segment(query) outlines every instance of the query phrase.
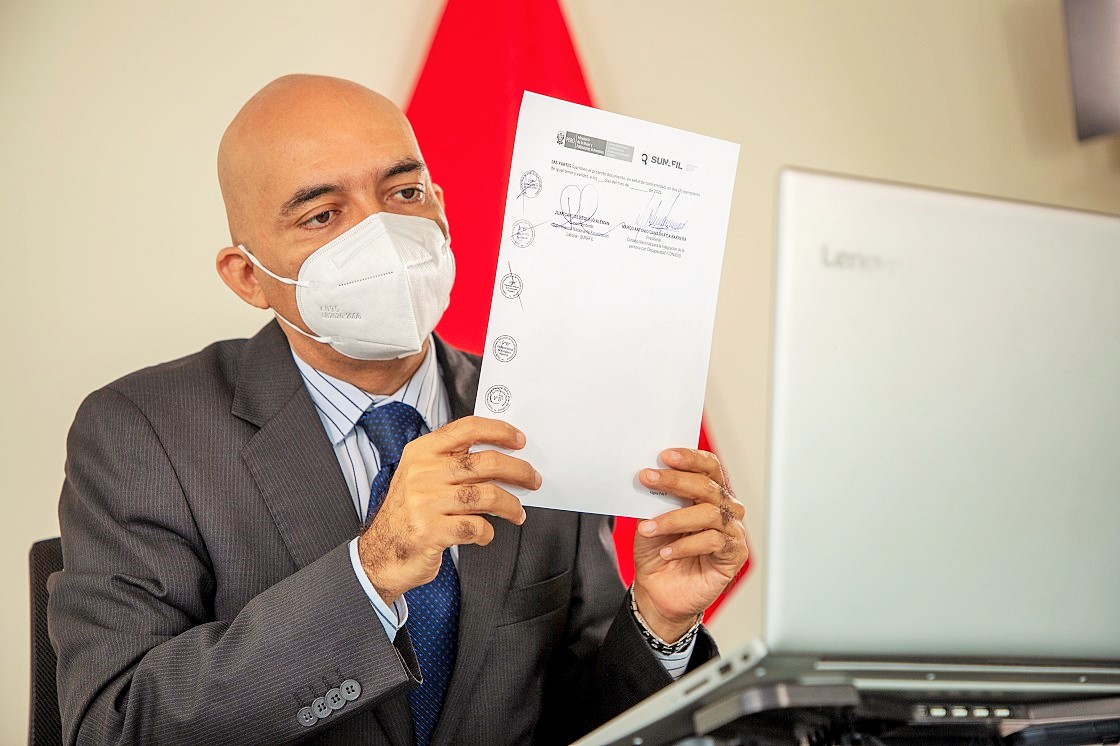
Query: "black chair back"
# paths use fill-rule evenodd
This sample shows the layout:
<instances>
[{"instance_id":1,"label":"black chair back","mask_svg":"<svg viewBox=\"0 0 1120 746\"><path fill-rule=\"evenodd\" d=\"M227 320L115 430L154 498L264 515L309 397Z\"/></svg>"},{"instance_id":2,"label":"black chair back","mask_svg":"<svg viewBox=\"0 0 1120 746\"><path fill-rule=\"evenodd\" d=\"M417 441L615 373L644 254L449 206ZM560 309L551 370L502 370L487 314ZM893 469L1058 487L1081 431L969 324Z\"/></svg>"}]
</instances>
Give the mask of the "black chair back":
<instances>
[{"instance_id":1,"label":"black chair back","mask_svg":"<svg viewBox=\"0 0 1120 746\"><path fill-rule=\"evenodd\" d=\"M30 556L31 636L31 677L29 739L30 746L57 746L62 744L62 731L56 685L56 656L48 636L47 617L47 605L48 599L47 580L52 573L63 569L63 562L60 538L41 540L31 546Z\"/></svg>"}]
</instances>

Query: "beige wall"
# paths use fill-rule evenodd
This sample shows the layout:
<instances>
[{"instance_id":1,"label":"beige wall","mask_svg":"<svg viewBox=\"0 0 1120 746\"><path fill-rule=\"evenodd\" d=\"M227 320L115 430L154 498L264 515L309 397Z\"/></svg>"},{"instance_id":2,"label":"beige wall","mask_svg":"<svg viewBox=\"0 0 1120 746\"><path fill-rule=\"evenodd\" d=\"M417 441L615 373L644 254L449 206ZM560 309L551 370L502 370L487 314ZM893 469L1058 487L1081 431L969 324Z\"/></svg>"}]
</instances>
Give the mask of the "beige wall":
<instances>
[{"instance_id":1,"label":"beige wall","mask_svg":"<svg viewBox=\"0 0 1120 746\"><path fill-rule=\"evenodd\" d=\"M5 247L0 311L2 363L0 575L5 611L0 617L1 698L14 714L0 723L0 744L21 742L27 701L26 549L33 540L57 533L55 510L68 423L85 393L133 369L188 353L215 339L249 334L267 318L240 305L215 278L211 257L227 236L213 172L214 150L225 123L251 91L285 71L313 71L350 77L405 101L440 7L439 1L245 2L202 0L180 3L9 0L0 5L0 239ZM566 9L595 96L604 108L737 141L743 144L708 388L712 432L751 511L760 563L764 479L773 188L777 168L790 164L1120 213L1120 151L1115 140L1077 144L1070 114L1059 0L764 0L681 2L566 0ZM756 572L714 628L727 646L741 642L758 623Z\"/></svg>"}]
</instances>

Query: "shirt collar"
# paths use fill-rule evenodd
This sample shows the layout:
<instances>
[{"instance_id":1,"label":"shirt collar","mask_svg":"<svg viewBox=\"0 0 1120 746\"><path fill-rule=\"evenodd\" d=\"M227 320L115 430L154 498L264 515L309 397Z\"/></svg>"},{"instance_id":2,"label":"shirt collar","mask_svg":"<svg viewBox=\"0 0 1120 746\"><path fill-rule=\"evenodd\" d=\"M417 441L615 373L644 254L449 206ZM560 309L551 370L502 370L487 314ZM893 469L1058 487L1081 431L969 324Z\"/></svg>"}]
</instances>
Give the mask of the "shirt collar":
<instances>
[{"instance_id":1,"label":"shirt collar","mask_svg":"<svg viewBox=\"0 0 1120 746\"><path fill-rule=\"evenodd\" d=\"M443 385L441 373L436 359L434 339L430 336L425 358L411 377L395 393L388 395L372 395L347 382L319 371L301 359L293 350L292 355L332 443L337 445L354 429L360 417L371 406L381 406L392 401L399 401L417 409L430 431L442 425L439 415L439 400Z\"/></svg>"}]
</instances>

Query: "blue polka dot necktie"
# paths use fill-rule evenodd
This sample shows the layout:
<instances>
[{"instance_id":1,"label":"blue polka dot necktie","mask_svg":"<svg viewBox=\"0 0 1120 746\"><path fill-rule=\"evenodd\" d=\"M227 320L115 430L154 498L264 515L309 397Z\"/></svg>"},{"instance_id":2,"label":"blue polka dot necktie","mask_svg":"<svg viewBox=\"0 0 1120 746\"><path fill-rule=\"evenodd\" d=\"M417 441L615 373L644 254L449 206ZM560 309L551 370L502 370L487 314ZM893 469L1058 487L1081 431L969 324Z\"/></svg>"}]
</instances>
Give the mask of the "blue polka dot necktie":
<instances>
[{"instance_id":1,"label":"blue polka dot necktie","mask_svg":"<svg viewBox=\"0 0 1120 746\"><path fill-rule=\"evenodd\" d=\"M432 582L405 592L409 613L408 627L424 682L409 691L407 696L413 723L416 743L422 746L429 744L442 709L457 651L457 633L460 603L459 578L449 550L444 550L439 572ZM378 451L381 467L372 482L367 522L371 519L383 501L406 444L420 435L425 424L417 409L401 402L394 401L368 410L357 421Z\"/></svg>"}]
</instances>

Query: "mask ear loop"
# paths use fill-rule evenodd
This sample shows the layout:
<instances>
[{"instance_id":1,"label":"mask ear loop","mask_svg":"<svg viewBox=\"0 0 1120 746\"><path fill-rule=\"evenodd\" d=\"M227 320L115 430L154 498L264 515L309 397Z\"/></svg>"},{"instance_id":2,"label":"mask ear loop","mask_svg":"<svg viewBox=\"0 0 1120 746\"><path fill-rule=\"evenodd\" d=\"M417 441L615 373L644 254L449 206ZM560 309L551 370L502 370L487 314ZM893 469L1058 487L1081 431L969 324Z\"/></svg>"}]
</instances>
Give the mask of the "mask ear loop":
<instances>
[{"instance_id":1,"label":"mask ear loop","mask_svg":"<svg viewBox=\"0 0 1120 746\"><path fill-rule=\"evenodd\" d=\"M255 266L272 278L282 283L295 286L308 287L311 285L305 281L295 280L277 275L264 266L257 258L240 244L235 247L242 252Z\"/></svg>"},{"instance_id":2,"label":"mask ear loop","mask_svg":"<svg viewBox=\"0 0 1120 746\"><path fill-rule=\"evenodd\" d=\"M274 279L282 283L295 286L305 287L309 287L311 284L305 281L295 280L277 275L269 270L251 253L239 243L236 247L258 268ZM308 333L284 317L272 307L273 314L285 324L297 332L319 343L328 344L332 341L332 337L326 336L320 336Z\"/></svg>"},{"instance_id":3,"label":"mask ear loop","mask_svg":"<svg viewBox=\"0 0 1120 746\"><path fill-rule=\"evenodd\" d=\"M305 336L314 341L325 344L329 344L333 338L328 336L318 336L307 332L297 326L278 313L275 309L271 309L277 318L295 331Z\"/></svg>"}]
</instances>

